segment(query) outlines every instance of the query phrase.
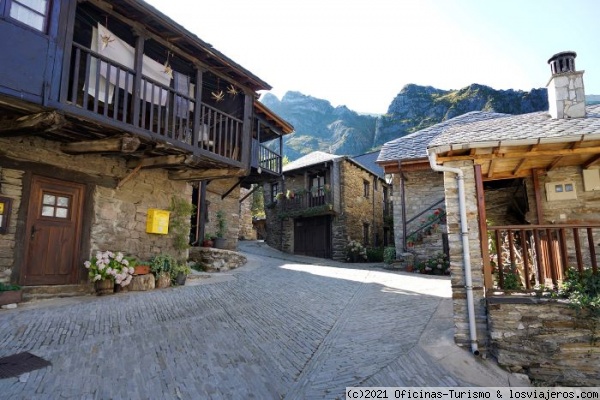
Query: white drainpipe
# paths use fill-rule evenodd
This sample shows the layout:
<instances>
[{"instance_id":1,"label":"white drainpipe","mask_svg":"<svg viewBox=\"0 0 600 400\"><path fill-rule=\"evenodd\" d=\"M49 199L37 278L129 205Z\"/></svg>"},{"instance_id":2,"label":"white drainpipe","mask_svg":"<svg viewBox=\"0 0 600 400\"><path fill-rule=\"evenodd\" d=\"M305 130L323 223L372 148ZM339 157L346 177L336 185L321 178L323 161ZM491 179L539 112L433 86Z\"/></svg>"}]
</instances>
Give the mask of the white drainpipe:
<instances>
[{"instance_id":1,"label":"white drainpipe","mask_svg":"<svg viewBox=\"0 0 600 400\"><path fill-rule=\"evenodd\" d=\"M462 170L458 168L446 167L437 164L436 159L436 153L428 149L427 152L431 168L435 171L450 172L457 175L460 222L461 235L463 252L463 261L465 273L465 285L467 300L467 307L468 313L471 348L473 355L479 355L477 341L476 322L474 308L473 289L471 271L471 267L467 221L466 212L464 184L464 174Z\"/></svg>"}]
</instances>

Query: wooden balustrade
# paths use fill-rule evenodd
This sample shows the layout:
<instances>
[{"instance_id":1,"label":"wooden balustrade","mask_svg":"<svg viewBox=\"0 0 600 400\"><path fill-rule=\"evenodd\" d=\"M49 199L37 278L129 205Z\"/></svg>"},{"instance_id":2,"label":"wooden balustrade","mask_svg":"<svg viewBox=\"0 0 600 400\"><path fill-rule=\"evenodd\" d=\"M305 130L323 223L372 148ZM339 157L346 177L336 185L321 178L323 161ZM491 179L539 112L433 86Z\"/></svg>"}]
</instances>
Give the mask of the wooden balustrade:
<instances>
[{"instance_id":1,"label":"wooden balustrade","mask_svg":"<svg viewBox=\"0 0 600 400\"><path fill-rule=\"evenodd\" d=\"M329 191L320 190L315 193L308 192L304 193L297 193L283 202L283 211L295 211L308 210L315 207L320 207L332 204L332 193Z\"/></svg>"},{"instance_id":2,"label":"wooden balustrade","mask_svg":"<svg viewBox=\"0 0 600 400\"><path fill-rule=\"evenodd\" d=\"M135 90L136 71L105 57L90 49L75 43L73 47L73 53L69 79L69 89L66 99L67 103L76 106L79 111L100 119L103 123L116 125L122 128L125 123L134 131L139 130L156 139L166 140L173 145L197 154L208 152L228 160L240 162L242 158L243 133L243 121L224 112L203 103L198 107L194 97L144 76L139 79L139 90ZM196 112L200 113L195 126Z\"/></svg>"},{"instance_id":3,"label":"wooden balustrade","mask_svg":"<svg viewBox=\"0 0 600 400\"><path fill-rule=\"evenodd\" d=\"M573 267L580 271L591 268L594 272L598 272L598 257L596 248L600 243L600 224L583 225L575 224L564 225L551 224L543 225L487 226L488 243L481 243L489 253L489 258L484 260L484 270L486 285L488 289L519 290L532 290L539 286L554 287L564 278L567 269ZM486 254L486 250L481 253Z\"/></svg>"}]
</instances>

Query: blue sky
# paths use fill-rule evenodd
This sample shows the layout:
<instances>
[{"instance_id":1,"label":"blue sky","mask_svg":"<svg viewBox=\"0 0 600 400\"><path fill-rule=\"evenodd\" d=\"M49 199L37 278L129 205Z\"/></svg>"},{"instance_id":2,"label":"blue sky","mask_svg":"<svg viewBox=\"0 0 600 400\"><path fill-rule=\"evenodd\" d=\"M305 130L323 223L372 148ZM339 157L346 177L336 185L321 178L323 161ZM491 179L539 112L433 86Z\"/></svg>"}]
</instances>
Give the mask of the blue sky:
<instances>
[{"instance_id":1,"label":"blue sky","mask_svg":"<svg viewBox=\"0 0 600 400\"><path fill-rule=\"evenodd\" d=\"M546 86L551 73L547 61L553 54L567 50L577 51L576 68L585 71L584 82L587 94L600 94L600 1L592 0L262 0L146 0L152 5L272 86L271 92L281 99L285 92L292 90L330 101L333 106L345 105L356 112L385 113L390 103L406 83L413 83L445 89L458 89L473 83L488 85L496 89L515 89L528 90Z\"/></svg>"}]
</instances>

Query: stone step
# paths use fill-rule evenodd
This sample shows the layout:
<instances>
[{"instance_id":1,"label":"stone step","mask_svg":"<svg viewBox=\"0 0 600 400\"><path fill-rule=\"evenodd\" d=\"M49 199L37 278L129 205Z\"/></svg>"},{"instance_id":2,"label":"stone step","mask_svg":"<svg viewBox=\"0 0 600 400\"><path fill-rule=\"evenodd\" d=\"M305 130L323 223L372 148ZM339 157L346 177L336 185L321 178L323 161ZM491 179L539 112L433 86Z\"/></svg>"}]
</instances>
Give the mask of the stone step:
<instances>
[{"instance_id":1,"label":"stone step","mask_svg":"<svg viewBox=\"0 0 600 400\"><path fill-rule=\"evenodd\" d=\"M37 300L81 296L93 295L94 291L92 284L74 284L72 285L50 285L28 286L23 286L23 302Z\"/></svg>"}]
</instances>

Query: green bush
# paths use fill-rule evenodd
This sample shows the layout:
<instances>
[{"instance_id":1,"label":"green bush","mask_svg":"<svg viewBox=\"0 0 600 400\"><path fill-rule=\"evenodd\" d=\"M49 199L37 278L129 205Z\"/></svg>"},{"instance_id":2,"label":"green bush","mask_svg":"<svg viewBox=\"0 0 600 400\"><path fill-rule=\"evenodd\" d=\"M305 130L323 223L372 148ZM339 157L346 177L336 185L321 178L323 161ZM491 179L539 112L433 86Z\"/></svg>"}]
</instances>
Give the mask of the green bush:
<instances>
[{"instance_id":1,"label":"green bush","mask_svg":"<svg viewBox=\"0 0 600 400\"><path fill-rule=\"evenodd\" d=\"M370 262L383 262L384 258L384 249L380 247L378 248L367 248L367 260Z\"/></svg>"},{"instance_id":2,"label":"green bush","mask_svg":"<svg viewBox=\"0 0 600 400\"><path fill-rule=\"evenodd\" d=\"M385 264L392 264L396 259L396 254L395 247L386 247L384 250L383 256L383 260Z\"/></svg>"},{"instance_id":3,"label":"green bush","mask_svg":"<svg viewBox=\"0 0 600 400\"><path fill-rule=\"evenodd\" d=\"M8 283L4 283L0 282L0 292L7 291L20 290L21 288L21 286L13 284Z\"/></svg>"},{"instance_id":4,"label":"green bush","mask_svg":"<svg viewBox=\"0 0 600 400\"><path fill-rule=\"evenodd\" d=\"M580 274L576 269L571 268L566 272L566 276L558 292L558 296L569 300L570 306L577 309L587 309L600 316L600 273L594 273L592 269L586 269Z\"/></svg>"},{"instance_id":5,"label":"green bush","mask_svg":"<svg viewBox=\"0 0 600 400\"><path fill-rule=\"evenodd\" d=\"M436 255L424 261L418 263L416 267L420 272L424 274L439 275L450 275L450 263L448 258L443 252L438 252Z\"/></svg>"}]
</instances>

